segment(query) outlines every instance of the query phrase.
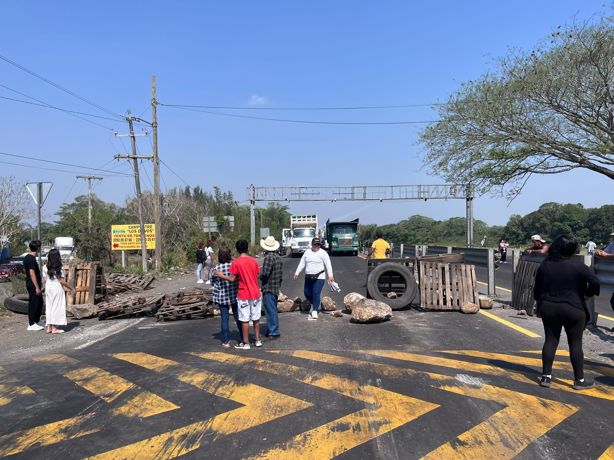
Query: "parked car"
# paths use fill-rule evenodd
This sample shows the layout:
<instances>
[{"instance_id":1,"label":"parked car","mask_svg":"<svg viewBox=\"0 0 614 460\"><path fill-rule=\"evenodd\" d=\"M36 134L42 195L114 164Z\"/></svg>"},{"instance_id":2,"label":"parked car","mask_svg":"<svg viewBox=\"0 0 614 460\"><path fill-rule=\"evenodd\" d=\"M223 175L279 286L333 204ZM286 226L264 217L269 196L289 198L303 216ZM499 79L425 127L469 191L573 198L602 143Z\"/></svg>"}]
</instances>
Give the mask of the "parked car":
<instances>
[{"instance_id":1,"label":"parked car","mask_svg":"<svg viewBox=\"0 0 614 460\"><path fill-rule=\"evenodd\" d=\"M0 265L0 280L5 281L10 280L12 276L19 273L23 274L25 271L23 265L10 263L8 264L4 264Z\"/></svg>"}]
</instances>

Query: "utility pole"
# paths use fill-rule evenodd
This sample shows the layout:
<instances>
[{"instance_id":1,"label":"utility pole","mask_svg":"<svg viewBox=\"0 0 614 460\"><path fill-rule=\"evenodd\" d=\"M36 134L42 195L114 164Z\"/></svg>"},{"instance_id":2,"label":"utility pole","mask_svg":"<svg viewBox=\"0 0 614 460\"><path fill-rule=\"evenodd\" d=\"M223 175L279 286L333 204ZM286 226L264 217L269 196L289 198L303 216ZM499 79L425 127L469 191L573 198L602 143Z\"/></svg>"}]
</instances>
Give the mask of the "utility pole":
<instances>
[{"instance_id":1,"label":"utility pole","mask_svg":"<svg viewBox=\"0 0 614 460\"><path fill-rule=\"evenodd\" d=\"M133 164L138 207L140 231L140 237L142 257L142 266L143 272L148 272L147 261L147 256L146 241L143 214L143 207L139 172L137 159L152 159L152 156L143 156L137 155L136 143L133 124L135 118L131 116L130 110L129 109L127 115L125 118L129 125L131 143L132 151L132 155L116 155L113 157L117 159L124 158L130 158L133 160Z\"/></svg>"},{"instance_id":2,"label":"utility pole","mask_svg":"<svg viewBox=\"0 0 614 460\"><path fill-rule=\"evenodd\" d=\"M92 232L91 231L92 211L91 193L92 195L92 180L102 180L104 177L96 176L81 176L79 175L75 177L78 179L84 179L88 180L88 231Z\"/></svg>"},{"instance_id":3,"label":"utility pole","mask_svg":"<svg viewBox=\"0 0 614 460\"><path fill-rule=\"evenodd\" d=\"M155 240L155 267L157 271L161 270L161 264L162 242L161 233L162 229L161 222L161 206L159 180L159 167L158 144L157 100L156 95L156 76L152 75L152 120L153 142L152 140L153 154L154 206Z\"/></svg>"}]
</instances>

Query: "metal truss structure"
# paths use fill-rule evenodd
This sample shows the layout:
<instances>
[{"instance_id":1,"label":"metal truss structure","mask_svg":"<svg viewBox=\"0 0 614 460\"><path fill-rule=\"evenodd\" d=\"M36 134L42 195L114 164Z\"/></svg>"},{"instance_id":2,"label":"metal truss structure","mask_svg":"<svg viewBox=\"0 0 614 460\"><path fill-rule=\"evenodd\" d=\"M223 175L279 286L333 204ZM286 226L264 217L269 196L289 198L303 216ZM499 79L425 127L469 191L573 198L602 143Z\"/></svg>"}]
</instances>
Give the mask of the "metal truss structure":
<instances>
[{"instance_id":1,"label":"metal truss structure","mask_svg":"<svg viewBox=\"0 0 614 460\"><path fill-rule=\"evenodd\" d=\"M364 185L342 186L292 186L258 187L251 184L248 188L248 199L250 203L251 231L251 244L255 245L255 217L254 210L256 202L326 201L331 202L356 201L387 201L402 200L461 199L466 200L467 234L467 246L470 247L473 239L473 188L471 184L442 184L438 185Z\"/></svg>"}]
</instances>

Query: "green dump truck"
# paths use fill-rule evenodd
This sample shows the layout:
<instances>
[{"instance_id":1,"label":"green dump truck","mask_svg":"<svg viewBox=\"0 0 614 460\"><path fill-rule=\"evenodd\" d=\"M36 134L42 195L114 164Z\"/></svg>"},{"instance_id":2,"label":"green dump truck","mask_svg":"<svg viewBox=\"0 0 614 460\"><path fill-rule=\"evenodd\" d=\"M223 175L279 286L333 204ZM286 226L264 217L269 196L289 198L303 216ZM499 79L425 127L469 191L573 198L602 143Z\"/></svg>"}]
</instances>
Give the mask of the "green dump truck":
<instances>
[{"instance_id":1,"label":"green dump truck","mask_svg":"<svg viewBox=\"0 0 614 460\"><path fill-rule=\"evenodd\" d=\"M354 220L345 222L332 222L327 219L326 226L326 239L328 243L328 247L330 254L346 254L357 255L359 250L358 233L358 226L359 220L358 218Z\"/></svg>"}]
</instances>

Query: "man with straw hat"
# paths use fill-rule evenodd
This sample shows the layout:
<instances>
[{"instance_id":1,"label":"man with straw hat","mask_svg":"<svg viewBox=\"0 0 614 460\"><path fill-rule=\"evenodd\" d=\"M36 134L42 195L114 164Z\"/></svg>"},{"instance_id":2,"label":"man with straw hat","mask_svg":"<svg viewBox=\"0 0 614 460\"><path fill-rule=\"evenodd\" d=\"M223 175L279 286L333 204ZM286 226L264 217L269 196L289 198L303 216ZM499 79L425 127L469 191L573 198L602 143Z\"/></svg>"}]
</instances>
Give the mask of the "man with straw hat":
<instances>
[{"instance_id":1,"label":"man with straw hat","mask_svg":"<svg viewBox=\"0 0 614 460\"><path fill-rule=\"evenodd\" d=\"M280 337L278 314L277 306L278 302L278 297L282 281L282 263L281 259L277 253L280 243L272 236L268 236L259 242L265 253L264 261L260 273L261 288L263 299L263 304L267 320L268 330L265 336L275 340Z\"/></svg>"}]
</instances>

